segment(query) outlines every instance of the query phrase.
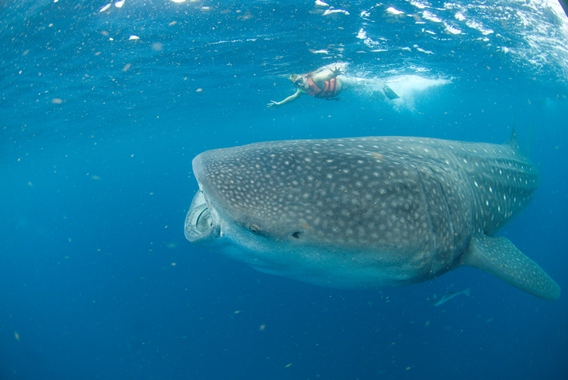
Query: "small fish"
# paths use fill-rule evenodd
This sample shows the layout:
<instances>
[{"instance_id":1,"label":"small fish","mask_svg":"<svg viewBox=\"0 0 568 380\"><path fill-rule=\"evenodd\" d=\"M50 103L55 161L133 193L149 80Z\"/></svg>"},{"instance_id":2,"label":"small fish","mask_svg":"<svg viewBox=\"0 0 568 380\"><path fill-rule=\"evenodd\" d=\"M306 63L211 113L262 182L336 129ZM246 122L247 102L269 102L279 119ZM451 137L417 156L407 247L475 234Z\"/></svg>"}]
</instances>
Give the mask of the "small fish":
<instances>
[{"instance_id":1,"label":"small fish","mask_svg":"<svg viewBox=\"0 0 568 380\"><path fill-rule=\"evenodd\" d=\"M450 292L447 294L438 299L434 300L433 305L437 307L452 299L457 296L461 294L463 294L469 297L470 295L470 287L468 287L468 288L462 291L458 292Z\"/></svg>"}]
</instances>

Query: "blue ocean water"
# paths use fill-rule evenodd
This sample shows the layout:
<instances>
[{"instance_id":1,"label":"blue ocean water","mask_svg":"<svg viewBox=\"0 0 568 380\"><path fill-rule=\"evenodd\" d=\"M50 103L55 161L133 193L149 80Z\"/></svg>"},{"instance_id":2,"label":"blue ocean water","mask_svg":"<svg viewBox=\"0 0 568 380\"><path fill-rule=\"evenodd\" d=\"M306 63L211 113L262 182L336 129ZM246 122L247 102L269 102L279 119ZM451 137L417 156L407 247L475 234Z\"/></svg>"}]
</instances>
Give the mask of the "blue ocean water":
<instances>
[{"instance_id":1,"label":"blue ocean water","mask_svg":"<svg viewBox=\"0 0 568 380\"><path fill-rule=\"evenodd\" d=\"M500 232L547 271L566 293L568 286L568 49L568 18L555 1L358 1L118 1L24 1L0 3L0 379L356 379L441 378L482 379L566 379L568 375L568 302L565 294L556 301L542 301L475 269L462 268L427 283L407 287L357 291L323 288L262 273L184 240L183 221L197 185L190 168L192 157L205 150L267 140L378 135L421 136L501 144L516 126L523 148L539 168L542 180L531 204ZM295 92L287 76L335 63L345 65L347 75L365 79L367 85L341 93L339 102L305 97L274 110L266 106ZM435 297L470 287L471 297L459 296L436 308L430 304ZM390 101L378 90L387 82L401 97Z\"/></svg>"}]
</instances>

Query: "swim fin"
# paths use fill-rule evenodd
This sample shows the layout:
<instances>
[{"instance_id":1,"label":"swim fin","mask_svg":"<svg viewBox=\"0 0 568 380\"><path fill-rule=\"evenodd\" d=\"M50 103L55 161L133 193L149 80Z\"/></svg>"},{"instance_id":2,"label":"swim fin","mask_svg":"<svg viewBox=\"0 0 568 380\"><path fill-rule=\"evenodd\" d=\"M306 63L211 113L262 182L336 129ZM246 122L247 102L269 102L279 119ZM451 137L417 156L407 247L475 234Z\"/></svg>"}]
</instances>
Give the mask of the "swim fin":
<instances>
[{"instance_id":1,"label":"swim fin","mask_svg":"<svg viewBox=\"0 0 568 380\"><path fill-rule=\"evenodd\" d=\"M383 89L383 91L385 95L389 100L393 100L399 98L399 96L391 87L386 84L384 84Z\"/></svg>"}]
</instances>

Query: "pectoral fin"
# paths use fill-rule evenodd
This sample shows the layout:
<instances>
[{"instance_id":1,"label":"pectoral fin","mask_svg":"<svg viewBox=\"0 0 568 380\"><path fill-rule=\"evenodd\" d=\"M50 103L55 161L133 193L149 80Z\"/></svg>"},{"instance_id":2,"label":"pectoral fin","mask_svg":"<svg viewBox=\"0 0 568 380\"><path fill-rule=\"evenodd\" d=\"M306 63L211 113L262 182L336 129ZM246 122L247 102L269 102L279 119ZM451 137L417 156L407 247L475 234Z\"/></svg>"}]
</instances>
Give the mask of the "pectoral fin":
<instances>
[{"instance_id":1,"label":"pectoral fin","mask_svg":"<svg viewBox=\"0 0 568 380\"><path fill-rule=\"evenodd\" d=\"M494 276L503 280L520 289L543 299L552 300L559 298L560 294L560 287L533 261L516 248L508 239L501 237L490 237L483 235L471 240L467 253L461 259L460 265L472 266L481 269Z\"/></svg>"}]
</instances>

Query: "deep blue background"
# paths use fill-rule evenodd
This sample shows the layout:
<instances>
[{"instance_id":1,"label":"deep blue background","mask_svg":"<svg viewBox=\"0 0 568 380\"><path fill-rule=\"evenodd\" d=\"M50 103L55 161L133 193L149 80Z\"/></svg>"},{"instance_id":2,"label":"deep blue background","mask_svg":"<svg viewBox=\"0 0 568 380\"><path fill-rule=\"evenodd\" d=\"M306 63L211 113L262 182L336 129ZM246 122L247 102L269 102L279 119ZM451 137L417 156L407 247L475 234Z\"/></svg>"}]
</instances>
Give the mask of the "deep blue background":
<instances>
[{"instance_id":1,"label":"deep blue background","mask_svg":"<svg viewBox=\"0 0 568 380\"><path fill-rule=\"evenodd\" d=\"M566 290L568 286L568 94L566 56L558 46L566 43L566 22L541 3L540 13L521 2L503 2L510 8L469 7L467 18L481 20L496 33L485 35L462 26L465 34L456 36L446 33L440 23L417 24L414 16L391 17L385 9L392 5L408 14L420 15L423 10L403 1L376 7L374 1L331 4L351 14L326 16L311 2L195 2L179 4L164 1L134 2L99 13L105 3L23 2L0 5L0 259L0 379L199 379L234 378L367 379L371 378L566 379L568 371L568 302L565 294L555 303L536 299L476 269L463 268L414 287L361 291L326 289L257 272L242 264L191 244L183 238L183 219L197 186L190 169L192 157L204 150L264 140L375 135L410 135L502 143L515 124L523 146L541 171L541 184L531 205L500 232L536 261ZM286 78L289 73L304 72L335 61L349 62L351 72L373 79L413 75L451 80L450 84L412 93L401 107L365 93L345 92L338 103L305 97L275 111L265 107L269 100L280 100L294 91ZM460 296L436 308L429 303L432 297L471 287L471 297ZM453 16L456 10L435 1L429 9L453 25L460 25ZM536 17L537 23L521 26L511 9ZM363 27L375 45L356 38ZM515 53L503 53L499 46L509 46ZM328 49L328 54L313 54L310 50ZM435 53L421 54L414 45Z\"/></svg>"}]
</instances>

